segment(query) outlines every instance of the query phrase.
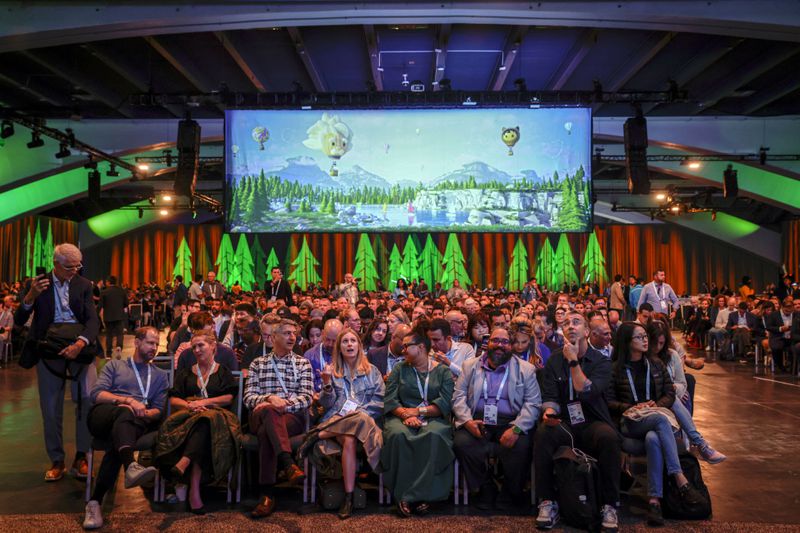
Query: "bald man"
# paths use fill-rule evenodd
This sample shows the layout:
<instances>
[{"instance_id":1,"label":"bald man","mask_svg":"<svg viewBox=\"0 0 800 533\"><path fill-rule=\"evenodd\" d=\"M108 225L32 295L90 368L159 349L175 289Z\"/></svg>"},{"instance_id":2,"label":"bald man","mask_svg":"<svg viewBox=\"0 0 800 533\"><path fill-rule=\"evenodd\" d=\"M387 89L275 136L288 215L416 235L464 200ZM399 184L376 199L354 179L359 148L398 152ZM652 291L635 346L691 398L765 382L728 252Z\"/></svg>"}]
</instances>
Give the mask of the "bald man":
<instances>
[{"instance_id":1,"label":"bald man","mask_svg":"<svg viewBox=\"0 0 800 533\"><path fill-rule=\"evenodd\" d=\"M610 359L613 349L610 343L612 335L610 327L608 323L601 315L595 315L589 322L589 346L602 354L606 357Z\"/></svg>"},{"instance_id":2,"label":"bald man","mask_svg":"<svg viewBox=\"0 0 800 533\"><path fill-rule=\"evenodd\" d=\"M399 323L395 328L390 338L390 342L384 346L371 349L368 353L368 361L379 369L385 380L397 364L403 361L403 345L402 340L411 333L411 329L409 325Z\"/></svg>"},{"instance_id":3,"label":"bald man","mask_svg":"<svg viewBox=\"0 0 800 533\"><path fill-rule=\"evenodd\" d=\"M337 319L331 319L324 323L320 344L311 348L305 352L304 357L310 361L312 367L314 387L315 392L319 392L322 388L321 373L325 366L331 363L333 351L337 337L344 327L341 321Z\"/></svg>"}]
</instances>

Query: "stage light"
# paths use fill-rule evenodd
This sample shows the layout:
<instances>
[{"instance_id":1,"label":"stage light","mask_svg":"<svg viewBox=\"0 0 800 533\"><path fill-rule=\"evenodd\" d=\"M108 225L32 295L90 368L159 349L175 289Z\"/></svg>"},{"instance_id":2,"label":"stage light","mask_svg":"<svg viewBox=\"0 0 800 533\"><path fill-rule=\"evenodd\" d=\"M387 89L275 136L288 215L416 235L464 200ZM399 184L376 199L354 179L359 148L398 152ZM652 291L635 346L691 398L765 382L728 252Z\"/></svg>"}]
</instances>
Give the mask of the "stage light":
<instances>
[{"instance_id":1,"label":"stage light","mask_svg":"<svg viewBox=\"0 0 800 533\"><path fill-rule=\"evenodd\" d=\"M166 209L161 209L160 211L160 215L165 216L167 216L169 213L170 212Z\"/></svg>"},{"instance_id":2,"label":"stage light","mask_svg":"<svg viewBox=\"0 0 800 533\"><path fill-rule=\"evenodd\" d=\"M656 199L660 201L662 201L666 199L666 194L664 193L659 193L656 195Z\"/></svg>"},{"instance_id":3,"label":"stage light","mask_svg":"<svg viewBox=\"0 0 800 533\"><path fill-rule=\"evenodd\" d=\"M106 173L107 176L112 177L118 177L120 173L116 170L116 166L113 162L112 164L111 162L109 170Z\"/></svg>"},{"instance_id":4,"label":"stage light","mask_svg":"<svg viewBox=\"0 0 800 533\"><path fill-rule=\"evenodd\" d=\"M144 214L144 210L140 207L138 209L138 218L141 219L142 219Z\"/></svg>"},{"instance_id":5,"label":"stage light","mask_svg":"<svg viewBox=\"0 0 800 533\"><path fill-rule=\"evenodd\" d=\"M73 130L70 128L66 128L65 131L67 135L67 143L70 147L74 147L76 143L75 135Z\"/></svg>"},{"instance_id":6,"label":"stage light","mask_svg":"<svg viewBox=\"0 0 800 533\"><path fill-rule=\"evenodd\" d=\"M676 213L680 211L680 206L678 205L674 205L669 209L673 212L677 212Z\"/></svg>"},{"instance_id":7,"label":"stage light","mask_svg":"<svg viewBox=\"0 0 800 533\"><path fill-rule=\"evenodd\" d=\"M769 147L767 147L761 146L759 150L759 161L762 166L766 164L767 158L767 152L769 151Z\"/></svg>"},{"instance_id":8,"label":"stage light","mask_svg":"<svg viewBox=\"0 0 800 533\"><path fill-rule=\"evenodd\" d=\"M701 167L701 163L697 161L689 161L687 165L689 169L695 170L700 168Z\"/></svg>"},{"instance_id":9,"label":"stage light","mask_svg":"<svg viewBox=\"0 0 800 533\"><path fill-rule=\"evenodd\" d=\"M169 150L165 150L162 152L165 158L165 162L167 167L171 167L172 165L173 158L172 154L172 150L167 149Z\"/></svg>"},{"instance_id":10,"label":"stage light","mask_svg":"<svg viewBox=\"0 0 800 533\"><path fill-rule=\"evenodd\" d=\"M154 197L150 197L149 199L148 197L148 202L149 202L151 206L155 206L156 202L156 199Z\"/></svg>"},{"instance_id":11,"label":"stage light","mask_svg":"<svg viewBox=\"0 0 800 533\"><path fill-rule=\"evenodd\" d=\"M65 143L60 143L59 146L59 151L55 154L55 158L60 159L62 159L68 157L72 155L70 150L67 148L67 144Z\"/></svg>"},{"instance_id":12,"label":"stage light","mask_svg":"<svg viewBox=\"0 0 800 533\"><path fill-rule=\"evenodd\" d=\"M31 141L26 145L30 149L41 147L45 144L41 137L40 133L36 131L31 131Z\"/></svg>"},{"instance_id":13,"label":"stage light","mask_svg":"<svg viewBox=\"0 0 800 533\"><path fill-rule=\"evenodd\" d=\"M14 133L14 127L12 122L8 120L4 120L2 123L2 128L0 131L0 138L5 139L11 137Z\"/></svg>"},{"instance_id":14,"label":"stage light","mask_svg":"<svg viewBox=\"0 0 800 533\"><path fill-rule=\"evenodd\" d=\"M714 209L713 211L712 209L711 216L712 221L716 221L717 217L717 213Z\"/></svg>"},{"instance_id":15,"label":"stage light","mask_svg":"<svg viewBox=\"0 0 800 533\"><path fill-rule=\"evenodd\" d=\"M92 156L91 155L88 157L88 161L84 164L84 168L87 169L93 170L97 169L97 162L95 161L94 160Z\"/></svg>"},{"instance_id":16,"label":"stage light","mask_svg":"<svg viewBox=\"0 0 800 533\"><path fill-rule=\"evenodd\" d=\"M172 196L170 194L167 194L163 195L163 200L166 201L170 201L172 200Z\"/></svg>"},{"instance_id":17,"label":"stage light","mask_svg":"<svg viewBox=\"0 0 800 533\"><path fill-rule=\"evenodd\" d=\"M448 78L443 78L439 81L439 85L440 91L449 91L452 89L451 84L451 80Z\"/></svg>"},{"instance_id":18,"label":"stage light","mask_svg":"<svg viewBox=\"0 0 800 533\"><path fill-rule=\"evenodd\" d=\"M143 171L148 171L150 167L149 164L145 163L141 163L137 164L137 169Z\"/></svg>"}]
</instances>

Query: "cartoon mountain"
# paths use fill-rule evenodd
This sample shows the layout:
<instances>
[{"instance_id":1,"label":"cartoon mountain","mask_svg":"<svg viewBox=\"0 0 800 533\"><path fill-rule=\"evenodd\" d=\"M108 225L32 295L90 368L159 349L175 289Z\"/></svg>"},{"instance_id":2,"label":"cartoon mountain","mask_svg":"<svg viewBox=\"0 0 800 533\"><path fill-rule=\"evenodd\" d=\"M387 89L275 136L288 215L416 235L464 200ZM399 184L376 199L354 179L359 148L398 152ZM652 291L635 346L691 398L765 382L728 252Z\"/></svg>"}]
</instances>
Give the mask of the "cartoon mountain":
<instances>
[{"instance_id":1,"label":"cartoon mountain","mask_svg":"<svg viewBox=\"0 0 800 533\"><path fill-rule=\"evenodd\" d=\"M386 180L378 175L370 172L355 164L352 168L345 170L340 170L339 176L330 179L339 187L345 189L349 189L353 187L359 188L364 186L373 187L377 187L385 190L390 188L391 184Z\"/></svg>"},{"instance_id":2,"label":"cartoon mountain","mask_svg":"<svg viewBox=\"0 0 800 533\"><path fill-rule=\"evenodd\" d=\"M272 168L265 169L266 175L276 175L287 181L297 181L304 184L308 183L316 187L331 188L336 188L338 185L334 183L328 173L320 168L312 157L300 156L285 160L283 163Z\"/></svg>"},{"instance_id":3,"label":"cartoon mountain","mask_svg":"<svg viewBox=\"0 0 800 533\"><path fill-rule=\"evenodd\" d=\"M512 176L505 172L479 161L475 161L464 165L460 168L435 178L433 181L434 186L442 182L447 181L460 182L468 180L470 176L474 177L477 183L486 183L495 180L502 183L512 183Z\"/></svg>"}]
</instances>

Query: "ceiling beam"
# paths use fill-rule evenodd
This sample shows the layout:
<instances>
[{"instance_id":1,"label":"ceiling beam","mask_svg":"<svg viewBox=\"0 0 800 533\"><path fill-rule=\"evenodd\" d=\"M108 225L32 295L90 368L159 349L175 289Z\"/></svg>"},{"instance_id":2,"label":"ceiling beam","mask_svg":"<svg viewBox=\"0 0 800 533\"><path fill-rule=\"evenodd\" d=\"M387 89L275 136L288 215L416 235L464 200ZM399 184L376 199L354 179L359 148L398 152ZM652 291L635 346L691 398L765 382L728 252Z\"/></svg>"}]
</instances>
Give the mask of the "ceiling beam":
<instances>
[{"instance_id":1,"label":"ceiling beam","mask_svg":"<svg viewBox=\"0 0 800 533\"><path fill-rule=\"evenodd\" d=\"M42 52L36 51L22 51L22 55L64 79L74 86L84 89L94 97L126 118L136 117L135 111L127 101L127 96L121 95L101 82L101 78L96 76L87 76L66 62L56 61L45 58ZM72 65L81 63L79 61L74 61Z\"/></svg>"},{"instance_id":2,"label":"ceiling beam","mask_svg":"<svg viewBox=\"0 0 800 533\"><path fill-rule=\"evenodd\" d=\"M378 68L379 61L378 60L379 49L374 25L369 24L363 26L364 29L373 82L377 91L384 91L382 75Z\"/></svg>"},{"instance_id":3,"label":"ceiling beam","mask_svg":"<svg viewBox=\"0 0 800 533\"><path fill-rule=\"evenodd\" d=\"M560 66L551 77L547 85L549 91L554 91L561 90L596 42L598 35L598 30L592 29L586 29L581 32Z\"/></svg>"},{"instance_id":4,"label":"ceiling beam","mask_svg":"<svg viewBox=\"0 0 800 533\"><path fill-rule=\"evenodd\" d=\"M501 91L510 72L512 67L520 52L522 41L528 30L528 26L513 26L510 31L504 49L504 60L503 64L498 66L497 70L493 73L492 80L489 85L489 90L496 91Z\"/></svg>"},{"instance_id":5,"label":"ceiling beam","mask_svg":"<svg viewBox=\"0 0 800 533\"><path fill-rule=\"evenodd\" d=\"M445 76L447 49L452 27L451 24L440 24L437 36L435 50L435 59L433 67L433 82L432 87L433 91L440 91L439 83Z\"/></svg>"},{"instance_id":6,"label":"ceiling beam","mask_svg":"<svg viewBox=\"0 0 800 533\"><path fill-rule=\"evenodd\" d=\"M235 45L236 35L223 32L214 32L214 34L231 57L257 90L261 93L267 92L266 86L258 77L244 58L240 51L243 47Z\"/></svg>"},{"instance_id":7,"label":"ceiling beam","mask_svg":"<svg viewBox=\"0 0 800 533\"><path fill-rule=\"evenodd\" d=\"M54 90L32 76L14 72L10 72L9 68L4 67L2 73L0 73L0 80L28 94L38 100L43 101L58 107L68 107L72 105L71 101L60 93ZM18 80L25 78L24 82Z\"/></svg>"},{"instance_id":8,"label":"ceiling beam","mask_svg":"<svg viewBox=\"0 0 800 533\"><path fill-rule=\"evenodd\" d=\"M287 27L287 30L304 65L317 93L324 93L328 91L327 87L323 80L306 47L301 34L299 28L295 27Z\"/></svg>"},{"instance_id":9,"label":"ceiling beam","mask_svg":"<svg viewBox=\"0 0 800 533\"><path fill-rule=\"evenodd\" d=\"M663 34L657 33L651 34L647 40L625 63L620 66L614 74L612 79L602 86L604 90L610 92L615 92L619 91L643 68L660 52L673 40L676 34L672 32L667 32ZM603 104L593 104L593 113L595 113L601 108Z\"/></svg>"},{"instance_id":10,"label":"ceiling beam","mask_svg":"<svg viewBox=\"0 0 800 533\"><path fill-rule=\"evenodd\" d=\"M755 58L742 65L738 65L736 69L729 71L728 75L721 78L709 87L704 87L696 96L690 93L690 97L699 99L702 105L693 110L692 114L698 114L710 108L736 90L776 67L799 53L800 49L796 45L787 43L775 46L771 52L766 54L760 54Z\"/></svg>"},{"instance_id":11,"label":"ceiling beam","mask_svg":"<svg viewBox=\"0 0 800 533\"><path fill-rule=\"evenodd\" d=\"M173 50L169 50L165 44L155 37L145 36L145 41L154 49L174 68L185 78L201 92L207 93L217 88L211 86L199 75L191 69L187 67L183 58L179 58L177 53Z\"/></svg>"},{"instance_id":12,"label":"ceiling beam","mask_svg":"<svg viewBox=\"0 0 800 533\"><path fill-rule=\"evenodd\" d=\"M794 92L800 90L800 74L796 71L790 71L786 77L779 82L771 86L762 89L745 102L745 106L740 113L746 115L750 115Z\"/></svg>"}]
</instances>

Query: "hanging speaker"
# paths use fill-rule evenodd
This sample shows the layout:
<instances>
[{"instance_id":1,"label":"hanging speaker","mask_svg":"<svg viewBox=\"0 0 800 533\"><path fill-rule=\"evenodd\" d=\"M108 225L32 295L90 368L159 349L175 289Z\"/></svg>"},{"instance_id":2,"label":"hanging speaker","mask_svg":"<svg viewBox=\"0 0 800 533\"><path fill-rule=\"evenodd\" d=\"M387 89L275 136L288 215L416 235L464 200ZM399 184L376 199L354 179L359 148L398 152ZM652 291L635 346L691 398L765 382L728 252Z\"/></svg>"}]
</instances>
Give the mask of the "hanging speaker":
<instances>
[{"instance_id":1,"label":"hanging speaker","mask_svg":"<svg viewBox=\"0 0 800 533\"><path fill-rule=\"evenodd\" d=\"M733 169L733 166L729 164L724 172L723 191L724 198L735 198L738 194L738 171Z\"/></svg>"},{"instance_id":2,"label":"hanging speaker","mask_svg":"<svg viewBox=\"0 0 800 533\"><path fill-rule=\"evenodd\" d=\"M201 132L200 126L196 121L189 119L179 121L177 144L178 155L175 182L174 183L174 192L178 195L191 197L194 193L196 184L199 167L199 156Z\"/></svg>"},{"instance_id":3,"label":"hanging speaker","mask_svg":"<svg viewBox=\"0 0 800 533\"><path fill-rule=\"evenodd\" d=\"M650 184L647 163L647 151L648 141L646 120L643 116L638 115L627 120L624 124L624 144L626 160L626 174L628 182L628 189L631 194L650 194Z\"/></svg>"}]
</instances>

